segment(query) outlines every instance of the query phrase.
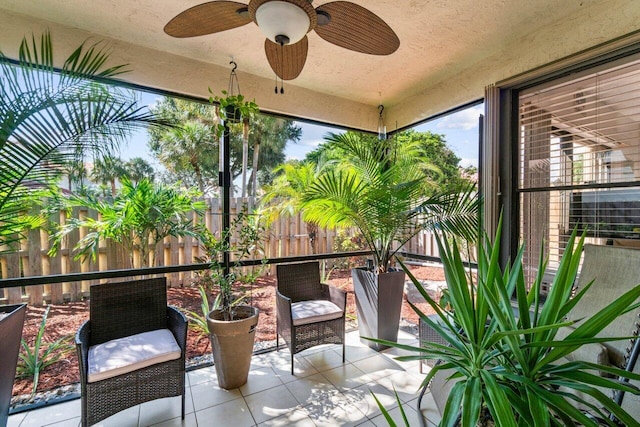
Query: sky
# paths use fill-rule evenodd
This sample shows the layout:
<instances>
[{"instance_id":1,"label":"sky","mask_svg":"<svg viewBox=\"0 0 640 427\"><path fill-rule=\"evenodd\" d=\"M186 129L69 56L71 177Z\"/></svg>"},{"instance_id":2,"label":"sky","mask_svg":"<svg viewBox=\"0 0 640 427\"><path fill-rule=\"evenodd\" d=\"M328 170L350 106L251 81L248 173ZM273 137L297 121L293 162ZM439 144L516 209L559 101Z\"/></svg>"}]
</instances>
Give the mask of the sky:
<instances>
[{"instance_id":1,"label":"sky","mask_svg":"<svg viewBox=\"0 0 640 427\"><path fill-rule=\"evenodd\" d=\"M459 165L466 167L472 165L478 167L478 118L484 108L482 103L435 120L429 121L414 128L418 131L431 131L432 133L443 134L448 145L461 160ZM301 122L296 122L302 129L302 139L297 143L288 143L285 152L287 159L303 159L307 153L313 150L323 142L323 137L329 132L340 132L339 128ZM147 136L146 131L140 130L133 135L129 144L121 149L121 158L125 160L135 157L141 157L150 162L156 169L160 169L160 165L149 152L147 145ZM145 105L152 105L162 96L144 92L140 92L140 104Z\"/></svg>"}]
</instances>

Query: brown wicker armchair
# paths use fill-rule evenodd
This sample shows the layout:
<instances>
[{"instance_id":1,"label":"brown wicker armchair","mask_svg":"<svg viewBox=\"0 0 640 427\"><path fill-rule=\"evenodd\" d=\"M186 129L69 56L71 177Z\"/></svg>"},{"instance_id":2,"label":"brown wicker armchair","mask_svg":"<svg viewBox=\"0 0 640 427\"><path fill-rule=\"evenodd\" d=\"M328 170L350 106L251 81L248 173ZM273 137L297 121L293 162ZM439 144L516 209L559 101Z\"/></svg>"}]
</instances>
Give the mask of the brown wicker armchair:
<instances>
[{"instance_id":1,"label":"brown wicker armchair","mask_svg":"<svg viewBox=\"0 0 640 427\"><path fill-rule=\"evenodd\" d=\"M76 347L79 360L81 383L81 406L82 426L92 425L120 411L144 402L165 397L182 396L182 419L185 411L185 358L187 323L185 316L176 309L167 306L166 281L163 277L117 283L111 283L92 286L90 290L90 319L81 326L76 336Z\"/></svg>"},{"instance_id":2,"label":"brown wicker armchair","mask_svg":"<svg viewBox=\"0 0 640 427\"><path fill-rule=\"evenodd\" d=\"M294 373L294 354L314 346L329 343L342 344L342 351L343 363L345 359L345 326L346 292L337 288L321 283L318 261L277 266L277 289L276 294L277 316L277 346L279 346L279 337L283 338L291 352L291 372Z\"/></svg>"}]
</instances>

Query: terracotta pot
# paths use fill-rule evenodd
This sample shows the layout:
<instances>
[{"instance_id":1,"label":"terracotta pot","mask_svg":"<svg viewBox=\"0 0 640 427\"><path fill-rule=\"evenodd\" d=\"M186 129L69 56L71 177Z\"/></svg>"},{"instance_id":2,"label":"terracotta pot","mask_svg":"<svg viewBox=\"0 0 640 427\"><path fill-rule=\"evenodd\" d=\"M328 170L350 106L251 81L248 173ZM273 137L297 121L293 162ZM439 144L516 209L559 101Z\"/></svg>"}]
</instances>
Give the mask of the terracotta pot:
<instances>
[{"instance_id":1,"label":"terracotta pot","mask_svg":"<svg viewBox=\"0 0 640 427\"><path fill-rule=\"evenodd\" d=\"M210 312L207 318L213 355L219 386L225 389L234 389L246 384L250 367L256 328L259 312L257 308L249 306L239 306L235 308L236 312L235 320L231 321L224 320L224 313L218 309Z\"/></svg>"},{"instance_id":2,"label":"terracotta pot","mask_svg":"<svg viewBox=\"0 0 640 427\"><path fill-rule=\"evenodd\" d=\"M19 305L0 306L0 342L1 344L0 353L0 427L6 426L8 418L8 412L11 400L13 386L16 368L22 335L22 331L26 312L26 304Z\"/></svg>"},{"instance_id":3,"label":"terracotta pot","mask_svg":"<svg viewBox=\"0 0 640 427\"><path fill-rule=\"evenodd\" d=\"M358 317L359 334L363 343L376 351L380 351L389 347L361 338L368 337L397 342L398 331L404 291L405 271L392 271L380 274L369 271L365 268L354 268L352 274Z\"/></svg>"}]
</instances>

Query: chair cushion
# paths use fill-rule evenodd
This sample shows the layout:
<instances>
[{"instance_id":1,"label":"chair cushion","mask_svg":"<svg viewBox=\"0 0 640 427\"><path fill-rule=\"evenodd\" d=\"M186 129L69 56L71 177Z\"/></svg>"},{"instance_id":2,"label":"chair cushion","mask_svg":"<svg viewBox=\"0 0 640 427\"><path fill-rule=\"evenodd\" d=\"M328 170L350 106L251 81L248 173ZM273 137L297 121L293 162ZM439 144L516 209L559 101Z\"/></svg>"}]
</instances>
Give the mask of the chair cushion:
<instances>
[{"instance_id":1,"label":"chair cushion","mask_svg":"<svg viewBox=\"0 0 640 427\"><path fill-rule=\"evenodd\" d=\"M171 332L167 329L160 329L113 340L90 347L88 358L88 382L92 383L124 374L156 364L181 358L181 350Z\"/></svg>"},{"instance_id":2,"label":"chair cushion","mask_svg":"<svg viewBox=\"0 0 640 427\"><path fill-rule=\"evenodd\" d=\"M599 343L588 343L590 344L585 344L566 356L566 359L570 361L581 361L599 364L607 366L611 365L608 348ZM572 326L559 328L555 338L557 340L564 340L574 329Z\"/></svg>"},{"instance_id":3,"label":"chair cushion","mask_svg":"<svg viewBox=\"0 0 640 427\"><path fill-rule=\"evenodd\" d=\"M330 301L326 300L309 300L293 303L291 306L293 325L296 326L336 319L343 316L343 311L336 305Z\"/></svg>"}]
</instances>

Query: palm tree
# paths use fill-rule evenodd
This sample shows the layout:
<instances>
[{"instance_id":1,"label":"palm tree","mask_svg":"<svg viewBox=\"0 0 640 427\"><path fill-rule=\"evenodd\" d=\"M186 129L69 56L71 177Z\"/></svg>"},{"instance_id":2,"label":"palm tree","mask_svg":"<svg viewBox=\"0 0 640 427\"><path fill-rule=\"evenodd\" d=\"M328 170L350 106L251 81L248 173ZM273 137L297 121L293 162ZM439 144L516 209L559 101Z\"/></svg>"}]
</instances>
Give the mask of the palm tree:
<instances>
[{"instance_id":1,"label":"palm tree","mask_svg":"<svg viewBox=\"0 0 640 427\"><path fill-rule=\"evenodd\" d=\"M473 186L467 185L460 189L439 192L430 178L437 169L427 159L417 143L410 141L395 145L393 140L382 140L351 132L341 134L329 134L325 139L343 153L342 159L338 161L336 167L328 168L305 190L301 206L304 219L325 227L357 227L374 255L379 273L387 272L392 258L403 245L420 231L426 229L437 229L472 240L477 233L479 205Z\"/></svg>"},{"instance_id":2,"label":"palm tree","mask_svg":"<svg viewBox=\"0 0 640 427\"><path fill-rule=\"evenodd\" d=\"M100 240L109 240L123 244L130 255L130 263L134 266L134 251L140 251L140 267L151 266L150 247L154 248L166 237L190 236L199 237L198 231L188 214L194 211L202 216L206 206L205 202L195 200L202 194L194 190L182 191L174 187L161 184L154 184L147 178L143 178L136 185L127 178L123 177L121 182L122 186L113 200L90 197L71 196L67 202L68 207L84 206L97 211L100 215L100 219L88 218L80 219L72 218L56 233L52 253L56 252L65 236L81 227L86 227L89 231L85 237L79 241L75 248L76 259L91 256L95 258L98 250Z\"/></svg>"},{"instance_id":3,"label":"palm tree","mask_svg":"<svg viewBox=\"0 0 640 427\"><path fill-rule=\"evenodd\" d=\"M17 64L0 54L0 245L14 243L25 225L20 216L32 187L44 185L50 181L50 171L78 153L91 151L98 153L112 150L128 136L133 129L163 123L140 107L130 91L109 86L96 80L113 77L125 72L124 65L107 67L108 53L100 42L89 46L83 44L70 54L58 73L54 67L54 57L50 34L46 31L38 41L34 35L29 41L26 37L20 45Z\"/></svg>"},{"instance_id":4,"label":"palm tree","mask_svg":"<svg viewBox=\"0 0 640 427\"><path fill-rule=\"evenodd\" d=\"M291 217L301 212L304 192L315 182L322 168L310 162L301 163L296 161L292 161L281 165L274 169L274 173L278 173L272 184L266 187L264 195L261 200L262 209L269 222L273 222L277 217ZM307 232L309 236L311 249L313 254L317 253L316 242L316 238L318 231L318 226L316 222L312 221L305 221ZM279 199L277 204L273 204L274 199Z\"/></svg>"},{"instance_id":5,"label":"palm tree","mask_svg":"<svg viewBox=\"0 0 640 427\"><path fill-rule=\"evenodd\" d=\"M131 181L136 184L144 178L148 178L149 180L153 182L155 178L155 172L153 166L149 162L144 159L140 157L136 157L129 160L125 165L126 174Z\"/></svg>"},{"instance_id":6,"label":"palm tree","mask_svg":"<svg viewBox=\"0 0 640 427\"><path fill-rule=\"evenodd\" d=\"M94 160L93 168L91 172L91 176L94 181L100 184L109 184L111 191L111 196L115 198L116 192L116 180L122 178L127 172L125 167L121 159L109 155L105 156Z\"/></svg>"}]
</instances>

